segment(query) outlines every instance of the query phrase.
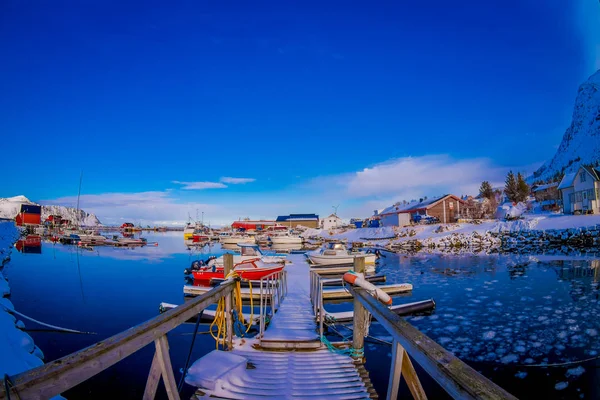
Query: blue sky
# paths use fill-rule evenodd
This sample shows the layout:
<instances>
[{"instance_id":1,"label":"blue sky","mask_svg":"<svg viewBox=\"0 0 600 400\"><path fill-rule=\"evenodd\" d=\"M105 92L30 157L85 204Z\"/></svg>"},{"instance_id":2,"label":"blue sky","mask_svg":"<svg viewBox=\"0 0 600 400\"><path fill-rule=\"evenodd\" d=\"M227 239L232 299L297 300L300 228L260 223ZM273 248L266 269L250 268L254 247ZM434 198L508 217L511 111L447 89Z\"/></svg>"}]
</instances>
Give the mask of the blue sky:
<instances>
[{"instance_id":1,"label":"blue sky","mask_svg":"<svg viewBox=\"0 0 600 400\"><path fill-rule=\"evenodd\" d=\"M530 172L553 154L568 126L578 85L600 67L600 5L597 0L550 1L377 2L238 2L226 4L190 1L175 5L162 2L58 2L9 0L0 3L0 75L0 127L4 166L0 171L0 197L23 194L35 201L72 204L83 169L82 208L98 213L102 221L118 223L121 219L174 223L199 210L218 224L242 217L267 218L290 212L330 213L336 204L342 217L363 216L394 201L451 192L462 194L475 190L482 178L498 183L509 168ZM21 148L33 153L33 157L24 158Z\"/></svg>"}]
</instances>

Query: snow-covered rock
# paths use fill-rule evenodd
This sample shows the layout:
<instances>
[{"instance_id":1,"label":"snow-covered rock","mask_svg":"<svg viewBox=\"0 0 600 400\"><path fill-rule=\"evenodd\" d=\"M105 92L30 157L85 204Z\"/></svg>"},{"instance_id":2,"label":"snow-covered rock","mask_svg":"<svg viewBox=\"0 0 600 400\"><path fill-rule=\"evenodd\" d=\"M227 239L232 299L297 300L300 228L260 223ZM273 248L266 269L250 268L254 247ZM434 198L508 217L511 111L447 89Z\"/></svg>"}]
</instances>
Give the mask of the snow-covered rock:
<instances>
[{"instance_id":1,"label":"snow-covered rock","mask_svg":"<svg viewBox=\"0 0 600 400\"><path fill-rule=\"evenodd\" d=\"M42 205L42 221L46 219L49 215L60 215L63 219L67 219L75 223L76 222L81 226L97 226L102 224L95 215L87 213L83 210L77 210L76 208L54 205ZM20 195L14 197L4 198L0 198L0 219L14 219L19 212L21 204L38 204L31 201L25 196Z\"/></svg>"},{"instance_id":2,"label":"snow-covered rock","mask_svg":"<svg viewBox=\"0 0 600 400\"><path fill-rule=\"evenodd\" d=\"M562 141L554 157L537 170L532 177L536 180L544 180L552 177L557 173L574 171L579 165L597 162L600 158L600 69L579 87L571 124L564 134Z\"/></svg>"}]
</instances>

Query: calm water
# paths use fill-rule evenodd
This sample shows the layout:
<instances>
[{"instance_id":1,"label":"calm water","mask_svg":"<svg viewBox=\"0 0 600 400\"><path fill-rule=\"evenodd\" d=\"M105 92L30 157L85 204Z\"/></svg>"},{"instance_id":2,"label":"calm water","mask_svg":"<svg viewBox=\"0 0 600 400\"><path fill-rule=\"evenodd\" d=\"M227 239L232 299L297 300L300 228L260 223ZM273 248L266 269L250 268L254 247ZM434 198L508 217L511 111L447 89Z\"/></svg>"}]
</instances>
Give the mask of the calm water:
<instances>
[{"instance_id":1,"label":"calm water","mask_svg":"<svg viewBox=\"0 0 600 400\"><path fill-rule=\"evenodd\" d=\"M378 272L387 274L389 282L412 282L415 288L411 295L396 299L397 303L434 298L438 308L433 315L408 318L410 322L475 368L520 398L597 398L600 394L595 360L573 365L544 368L537 364L556 364L597 357L600 351L600 334L597 261L572 257L477 255L444 256L428 255L405 256L390 254L381 261ZM160 301L182 304L183 269L193 260L223 253L218 245L198 251L189 249L184 245L181 232L143 234L151 241L157 241L160 245L133 249L97 248L93 251L77 250L73 247L43 243L41 254L22 254L15 251L4 272L10 280L13 301L18 310L37 319L60 326L97 333L97 335L77 335L35 331L30 333L49 361L85 347L157 315ZM138 398L142 395L154 349L149 346L89 381L64 394L69 398ZM371 378L380 394L385 395L390 352L388 345L368 342L366 355ZM178 380L189 348L193 325L184 325L169 333L172 360ZM211 337L203 334L196 342L193 360L215 348ZM373 324L370 329L371 335L387 341L391 339L379 325ZM430 381L424 380L431 399L442 395ZM344 303L326 307L331 311L348 308ZM188 389L181 398L188 397L193 390ZM27 323L27 328L36 328L33 323ZM351 334L341 328L341 334Z\"/></svg>"}]
</instances>

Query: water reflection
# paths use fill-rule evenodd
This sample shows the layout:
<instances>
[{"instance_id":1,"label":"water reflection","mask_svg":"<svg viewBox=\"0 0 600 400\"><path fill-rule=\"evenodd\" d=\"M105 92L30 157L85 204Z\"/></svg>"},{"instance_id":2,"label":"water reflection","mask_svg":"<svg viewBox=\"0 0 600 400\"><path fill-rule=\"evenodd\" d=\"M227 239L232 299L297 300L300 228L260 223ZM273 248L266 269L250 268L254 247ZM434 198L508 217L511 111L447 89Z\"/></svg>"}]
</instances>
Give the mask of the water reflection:
<instances>
[{"instance_id":1,"label":"water reflection","mask_svg":"<svg viewBox=\"0 0 600 400\"><path fill-rule=\"evenodd\" d=\"M28 235L24 238L20 239L15 243L15 247L19 253L35 254L42 254L42 240L41 236L37 235Z\"/></svg>"}]
</instances>

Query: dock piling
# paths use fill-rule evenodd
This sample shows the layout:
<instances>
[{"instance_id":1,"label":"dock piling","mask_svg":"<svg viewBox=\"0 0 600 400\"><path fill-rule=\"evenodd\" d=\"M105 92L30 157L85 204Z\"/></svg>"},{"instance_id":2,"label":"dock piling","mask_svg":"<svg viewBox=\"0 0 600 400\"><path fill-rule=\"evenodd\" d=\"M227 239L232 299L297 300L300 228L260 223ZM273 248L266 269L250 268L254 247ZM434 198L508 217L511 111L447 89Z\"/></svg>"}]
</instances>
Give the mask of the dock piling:
<instances>
[{"instance_id":1,"label":"dock piling","mask_svg":"<svg viewBox=\"0 0 600 400\"><path fill-rule=\"evenodd\" d=\"M232 300L232 295L230 291L225 297L226 326L227 334L226 338L227 342L227 349L230 350L233 348L233 328L232 307L233 309ZM233 254L223 254L224 266L224 276L227 277L229 273L233 270Z\"/></svg>"},{"instance_id":2,"label":"dock piling","mask_svg":"<svg viewBox=\"0 0 600 400\"><path fill-rule=\"evenodd\" d=\"M355 354L363 354L360 358L364 362L364 339L366 335L367 321L367 311L356 296L353 300L353 341L352 343L355 350ZM356 256L354 259L354 272L359 273L364 273L365 269L365 260L364 256Z\"/></svg>"}]
</instances>

